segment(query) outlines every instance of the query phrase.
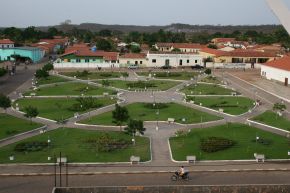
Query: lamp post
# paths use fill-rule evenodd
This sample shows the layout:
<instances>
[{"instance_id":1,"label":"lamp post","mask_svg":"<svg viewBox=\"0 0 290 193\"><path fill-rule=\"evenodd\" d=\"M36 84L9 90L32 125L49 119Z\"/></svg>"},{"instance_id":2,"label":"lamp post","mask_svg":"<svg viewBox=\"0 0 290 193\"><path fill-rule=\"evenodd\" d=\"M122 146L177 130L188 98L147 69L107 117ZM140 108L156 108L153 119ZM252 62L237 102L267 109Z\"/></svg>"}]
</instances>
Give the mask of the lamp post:
<instances>
[{"instance_id":1,"label":"lamp post","mask_svg":"<svg viewBox=\"0 0 290 193\"><path fill-rule=\"evenodd\" d=\"M160 113L158 108L156 113L157 117L157 121L156 126L156 131L160 130L159 129L159 113Z\"/></svg>"}]
</instances>

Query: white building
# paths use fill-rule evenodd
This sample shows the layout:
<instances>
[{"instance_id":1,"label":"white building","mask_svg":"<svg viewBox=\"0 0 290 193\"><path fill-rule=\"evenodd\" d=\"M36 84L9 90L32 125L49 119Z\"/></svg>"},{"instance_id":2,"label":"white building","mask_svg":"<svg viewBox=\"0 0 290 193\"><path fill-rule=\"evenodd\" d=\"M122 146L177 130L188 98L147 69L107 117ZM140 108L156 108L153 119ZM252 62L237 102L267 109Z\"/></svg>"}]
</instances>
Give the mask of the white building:
<instances>
[{"instance_id":1,"label":"white building","mask_svg":"<svg viewBox=\"0 0 290 193\"><path fill-rule=\"evenodd\" d=\"M150 53L150 51L147 55L147 61L148 59L147 67L160 67L164 66L179 67L185 67L198 65L202 65L202 56L197 54L191 53L156 53L154 52Z\"/></svg>"},{"instance_id":2,"label":"white building","mask_svg":"<svg viewBox=\"0 0 290 193\"><path fill-rule=\"evenodd\" d=\"M271 61L267 63L261 65L261 76L269 80L273 80L278 81L284 83L285 87L289 85L290 75L290 58L289 56L285 56L282 58L277 60Z\"/></svg>"},{"instance_id":3,"label":"white building","mask_svg":"<svg viewBox=\"0 0 290 193\"><path fill-rule=\"evenodd\" d=\"M147 63L148 63L147 61L146 54L140 53L127 53L127 54L120 56L119 59L120 67L127 67L133 65L135 65L139 67L147 67Z\"/></svg>"},{"instance_id":4,"label":"white building","mask_svg":"<svg viewBox=\"0 0 290 193\"><path fill-rule=\"evenodd\" d=\"M14 48L14 42L9 39L0 39L0 49L9 48Z\"/></svg>"}]
</instances>

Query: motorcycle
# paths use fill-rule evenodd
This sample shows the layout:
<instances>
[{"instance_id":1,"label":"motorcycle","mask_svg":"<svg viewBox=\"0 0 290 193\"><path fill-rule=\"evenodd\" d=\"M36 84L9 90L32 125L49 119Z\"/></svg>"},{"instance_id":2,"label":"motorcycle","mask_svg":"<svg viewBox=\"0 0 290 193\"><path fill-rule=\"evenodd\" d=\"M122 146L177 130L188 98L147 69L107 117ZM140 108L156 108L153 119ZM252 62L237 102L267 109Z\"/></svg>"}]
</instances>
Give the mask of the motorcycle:
<instances>
[{"instance_id":1,"label":"motorcycle","mask_svg":"<svg viewBox=\"0 0 290 193\"><path fill-rule=\"evenodd\" d=\"M180 173L176 171L174 174L174 175L171 176L171 180L174 181L183 180L188 181L189 179L189 172L185 172L181 177L179 174Z\"/></svg>"}]
</instances>

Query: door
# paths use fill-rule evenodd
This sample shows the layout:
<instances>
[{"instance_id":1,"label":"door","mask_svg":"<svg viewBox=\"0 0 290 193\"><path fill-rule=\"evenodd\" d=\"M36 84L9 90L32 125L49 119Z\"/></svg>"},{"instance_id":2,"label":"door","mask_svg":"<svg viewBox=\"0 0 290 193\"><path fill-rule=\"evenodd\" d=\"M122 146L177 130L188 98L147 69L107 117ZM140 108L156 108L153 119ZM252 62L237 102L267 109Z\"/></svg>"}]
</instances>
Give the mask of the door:
<instances>
[{"instance_id":1,"label":"door","mask_svg":"<svg viewBox=\"0 0 290 193\"><path fill-rule=\"evenodd\" d=\"M165 66L169 67L168 66L170 65L170 61L171 60L167 59L165 61Z\"/></svg>"},{"instance_id":2,"label":"door","mask_svg":"<svg viewBox=\"0 0 290 193\"><path fill-rule=\"evenodd\" d=\"M288 86L288 78L285 78L285 86Z\"/></svg>"}]
</instances>

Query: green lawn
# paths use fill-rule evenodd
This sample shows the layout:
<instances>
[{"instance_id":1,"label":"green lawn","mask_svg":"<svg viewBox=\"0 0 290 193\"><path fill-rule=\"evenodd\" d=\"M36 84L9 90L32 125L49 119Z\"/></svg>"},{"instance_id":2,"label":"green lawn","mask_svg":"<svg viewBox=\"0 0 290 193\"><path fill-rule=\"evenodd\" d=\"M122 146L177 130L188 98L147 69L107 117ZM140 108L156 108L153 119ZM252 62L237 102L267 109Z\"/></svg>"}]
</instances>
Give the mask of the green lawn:
<instances>
[{"instance_id":1,"label":"green lawn","mask_svg":"<svg viewBox=\"0 0 290 193\"><path fill-rule=\"evenodd\" d=\"M90 140L92 141L100 136L106 133L113 139L122 139L131 141L131 137L123 133L115 132L103 132L83 130L79 129L60 128L56 130L39 135L1 148L0 149L0 163L43 163L52 162L54 160L48 161L48 156L53 157L53 155L59 156L59 152L62 152L62 156L68 158L69 163L78 162L128 162L131 155L140 156L141 161L146 161L150 160L150 139L141 137L136 137L136 146L130 145L126 148L110 151L112 152L105 152L97 150L96 146L86 143ZM42 147L42 149L38 151L33 151L23 152L15 151L15 146L22 142L42 142L46 143L49 138L51 141L49 147ZM9 155L14 155L15 159L14 161L9 161Z\"/></svg>"},{"instance_id":2,"label":"green lawn","mask_svg":"<svg viewBox=\"0 0 290 193\"><path fill-rule=\"evenodd\" d=\"M148 77L150 73L151 75L151 77L155 77L161 79L165 79L182 80L189 80L199 74L197 73L199 72L171 72L167 73L167 71L163 71L165 72L138 72L136 73L140 76L144 76Z\"/></svg>"},{"instance_id":3,"label":"green lawn","mask_svg":"<svg viewBox=\"0 0 290 193\"><path fill-rule=\"evenodd\" d=\"M32 122L22 119L17 118L7 114L4 114L0 113L0 139L2 139L25 132L41 127L43 125L36 123Z\"/></svg>"},{"instance_id":4,"label":"green lawn","mask_svg":"<svg viewBox=\"0 0 290 193\"><path fill-rule=\"evenodd\" d=\"M30 91L24 94L24 95L28 96L32 93L34 93L39 96L63 96L76 95L80 96L83 94L87 96L96 95L103 95L103 93L115 94L115 91L101 87L93 86L87 84L79 83L65 83L67 84L51 85L53 86L39 88L35 91Z\"/></svg>"},{"instance_id":5,"label":"green lawn","mask_svg":"<svg viewBox=\"0 0 290 193\"><path fill-rule=\"evenodd\" d=\"M120 78L123 74L122 72L108 72L110 71L104 72L90 72L87 74L86 72L85 74L81 72L75 71L73 72L63 72L59 73L61 74L72 77L76 76L76 78L86 80L91 79L89 80L100 79L116 78Z\"/></svg>"},{"instance_id":6,"label":"green lawn","mask_svg":"<svg viewBox=\"0 0 290 193\"><path fill-rule=\"evenodd\" d=\"M258 116L253 118L252 120L255 121L265 124L275 127L280 128L284 130L290 131L290 120L286 119L285 117L281 117L276 114L275 112L271 111L267 111L262 114Z\"/></svg>"},{"instance_id":7,"label":"green lawn","mask_svg":"<svg viewBox=\"0 0 290 193\"><path fill-rule=\"evenodd\" d=\"M25 99L21 99L15 102L19 104L19 105L21 112L27 106L31 105L32 106L37 107L37 108L39 112L39 116L42 117L58 121L69 118L74 116L75 111L71 109L70 109L74 104L78 104L79 103L75 100L77 99L69 98L68 99L62 98L47 98L43 99L35 98L29 98ZM116 101L109 98L97 98L99 99L95 99L96 103L100 105L101 106L106 106L112 104L114 104ZM78 113L83 113L94 109L88 109L90 110L82 111L78 111Z\"/></svg>"},{"instance_id":8,"label":"green lawn","mask_svg":"<svg viewBox=\"0 0 290 193\"><path fill-rule=\"evenodd\" d=\"M170 142L174 159L180 161L184 161L188 155L196 155L198 160L235 160L254 159L254 153L263 154L265 155L266 159L289 159L287 153L290 148L290 140L284 137L241 124L228 124L230 125L225 125L208 128L198 129L194 129L188 134L184 136L174 137L170 138ZM209 137L221 137L233 140L237 143L232 147L227 149L212 153L206 153L200 149L200 140ZM256 136L265 141L267 141L267 143L256 142Z\"/></svg>"},{"instance_id":9,"label":"green lawn","mask_svg":"<svg viewBox=\"0 0 290 193\"><path fill-rule=\"evenodd\" d=\"M206 76L205 78L201 79L201 82L209 83L218 84L222 84L220 80L218 78L211 76Z\"/></svg>"},{"instance_id":10,"label":"green lawn","mask_svg":"<svg viewBox=\"0 0 290 193\"><path fill-rule=\"evenodd\" d=\"M156 80L146 81L138 81L140 82L134 81L130 81L112 80L107 80L110 86L117 88L129 90L141 89L145 89L146 86L146 89L163 90L167 90L181 83L178 82L170 81L160 81ZM102 81L96 81L101 84L102 84Z\"/></svg>"},{"instance_id":11,"label":"green lawn","mask_svg":"<svg viewBox=\"0 0 290 193\"><path fill-rule=\"evenodd\" d=\"M64 82L71 81L69 80L61 77L55 76L50 76L46 78L37 79L37 85L51 84L55 83Z\"/></svg>"},{"instance_id":12,"label":"green lawn","mask_svg":"<svg viewBox=\"0 0 290 193\"><path fill-rule=\"evenodd\" d=\"M196 97L192 96L194 97L187 97L188 102L189 101L192 100L196 102L194 103L200 105L198 104L202 103L202 106L213 109L219 111L219 109L223 109L225 113L227 113L233 115L239 115L247 112L252 108L254 107L254 101L248 98L242 97Z\"/></svg>"},{"instance_id":13,"label":"green lawn","mask_svg":"<svg viewBox=\"0 0 290 193\"><path fill-rule=\"evenodd\" d=\"M230 89L225 88L218 85L210 84L193 84L181 90L183 92L187 95L231 95L234 91Z\"/></svg>"},{"instance_id":14,"label":"green lawn","mask_svg":"<svg viewBox=\"0 0 290 193\"><path fill-rule=\"evenodd\" d=\"M200 123L202 117L203 122L207 122L221 119L219 117L198 111L194 109L187 107L174 103L168 103L165 108L161 108L159 111L158 121L166 121L170 118L174 118L176 122L189 124L192 123ZM149 108L146 105L146 103L135 103L127 106L128 111L131 118L146 121L157 121L157 109ZM108 112L82 121L82 123L88 124L99 125L116 125L112 119L112 112ZM183 118L185 118L185 122L182 121ZM147 104L148 106L152 104Z\"/></svg>"}]
</instances>

